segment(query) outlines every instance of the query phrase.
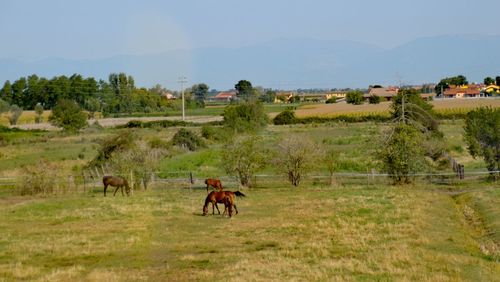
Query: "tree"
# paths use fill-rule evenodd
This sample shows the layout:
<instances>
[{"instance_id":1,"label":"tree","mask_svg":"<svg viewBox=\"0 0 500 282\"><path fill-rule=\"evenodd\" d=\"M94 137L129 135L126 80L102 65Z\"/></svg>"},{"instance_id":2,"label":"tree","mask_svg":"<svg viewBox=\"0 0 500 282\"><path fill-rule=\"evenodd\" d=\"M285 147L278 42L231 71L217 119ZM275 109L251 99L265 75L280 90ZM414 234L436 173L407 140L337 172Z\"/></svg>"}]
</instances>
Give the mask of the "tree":
<instances>
[{"instance_id":1,"label":"tree","mask_svg":"<svg viewBox=\"0 0 500 282\"><path fill-rule=\"evenodd\" d=\"M75 101L64 99L58 102L56 106L52 109L52 113L49 117L49 121L55 126L60 127L67 131L78 131L83 128L87 125L87 117L85 113L81 109Z\"/></svg>"},{"instance_id":2,"label":"tree","mask_svg":"<svg viewBox=\"0 0 500 282\"><path fill-rule=\"evenodd\" d=\"M419 92L414 89L402 89L394 99L391 108L391 114L394 120L402 121L404 124L411 123L414 127L418 127L422 131L429 130L437 132L438 128L438 124L434 117L434 113L432 109L432 105L422 99Z\"/></svg>"},{"instance_id":3,"label":"tree","mask_svg":"<svg viewBox=\"0 0 500 282\"><path fill-rule=\"evenodd\" d=\"M266 103L273 103L275 99L276 95L276 91L272 90L266 90L263 95L260 96L259 99L261 102Z\"/></svg>"},{"instance_id":4,"label":"tree","mask_svg":"<svg viewBox=\"0 0 500 282\"><path fill-rule=\"evenodd\" d=\"M85 101L84 108L89 112L90 116L91 119L95 118L95 113L101 110L101 105L100 100L94 97L90 97Z\"/></svg>"},{"instance_id":5,"label":"tree","mask_svg":"<svg viewBox=\"0 0 500 282\"><path fill-rule=\"evenodd\" d=\"M376 95L370 95L369 98L369 103L372 104L379 104L381 101L381 97Z\"/></svg>"},{"instance_id":6,"label":"tree","mask_svg":"<svg viewBox=\"0 0 500 282\"><path fill-rule=\"evenodd\" d=\"M191 151L196 151L199 147L203 147L204 145L203 139L191 131L181 127L173 137L172 139L172 143L173 145L177 145L181 147L184 147Z\"/></svg>"},{"instance_id":7,"label":"tree","mask_svg":"<svg viewBox=\"0 0 500 282\"><path fill-rule=\"evenodd\" d=\"M460 86L461 85L467 85L468 83L466 77L462 75L460 75L453 77L449 77L442 79L441 80L435 87L435 91L438 95L442 95L442 92L450 87L450 85Z\"/></svg>"},{"instance_id":8,"label":"tree","mask_svg":"<svg viewBox=\"0 0 500 282\"><path fill-rule=\"evenodd\" d=\"M263 106L260 102L256 101L248 101L237 105L230 105L225 108L223 113L224 123L227 128L231 129L236 132L255 131L259 130L266 126L268 122L268 117L264 110Z\"/></svg>"},{"instance_id":9,"label":"tree","mask_svg":"<svg viewBox=\"0 0 500 282\"><path fill-rule=\"evenodd\" d=\"M362 104L363 102L363 92L358 90L353 90L355 91L350 91L346 93L346 102L351 104L358 105Z\"/></svg>"},{"instance_id":10,"label":"tree","mask_svg":"<svg viewBox=\"0 0 500 282\"><path fill-rule=\"evenodd\" d=\"M43 122L42 121L42 117L44 110L43 106L39 103L37 103L34 108L36 114L35 121L37 123Z\"/></svg>"},{"instance_id":11,"label":"tree","mask_svg":"<svg viewBox=\"0 0 500 282\"><path fill-rule=\"evenodd\" d=\"M323 157L323 161L326 166L328 172L330 177L330 185L333 185L334 181L334 173L337 171L339 164L338 165L340 155L338 151L333 149L330 149L322 153Z\"/></svg>"},{"instance_id":12,"label":"tree","mask_svg":"<svg viewBox=\"0 0 500 282\"><path fill-rule=\"evenodd\" d=\"M297 119L294 111L290 109L286 109L286 110L278 114L273 120L273 124L278 125L294 124L297 123Z\"/></svg>"},{"instance_id":13,"label":"tree","mask_svg":"<svg viewBox=\"0 0 500 282\"><path fill-rule=\"evenodd\" d=\"M275 160L276 166L286 173L291 184L296 187L299 185L303 175L309 170L317 159L317 147L311 140L304 136L293 135L284 139L279 143Z\"/></svg>"},{"instance_id":14,"label":"tree","mask_svg":"<svg viewBox=\"0 0 500 282\"><path fill-rule=\"evenodd\" d=\"M194 96L197 106L201 107L203 108L205 104L204 103L204 102L207 97L209 88L206 84L202 83L198 84L196 84L191 87L191 91Z\"/></svg>"},{"instance_id":15,"label":"tree","mask_svg":"<svg viewBox=\"0 0 500 282\"><path fill-rule=\"evenodd\" d=\"M12 90L12 86L9 80L8 80L6 81L5 81L4 85L0 91L0 99L1 99L10 104L12 101L12 94L13 96Z\"/></svg>"},{"instance_id":16,"label":"tree","mask_svg":"<svg viewBox=\"0 0 500 282\"><path fill-rule=\"evenodd\" d=\"M500 86L500 76L496 76L495 80L495 84L498 86Z\"/></svg>"},{"instance_id":17,"label":"tree","mask_svg":"<svg viewBox=\"0 0 500 282\"><path fill-rule=\"evenodd\" d=\"M239 181L242 186L249 187L253 186L252 178L256 171L264 167L268 156L268 153L262 148L264 147L261 143L261 139L255 136L251 136L249 137L240 137L227 143L222 152L222 165L228 174L237 176Z\"/></svg>"},{"instance_id":18,"label":"tree","mask_svg":"<svg viewBox=\"0 0 500 282\"><path fill-rule=\"evenodd\" d=\"M421 143L423 142L422 133L413 126L400 122L395 125L387 134L387 136L378 153L378 158L381 160L383 169L396 184L411 183L416 173L422 170L426 167L426 163L423 148Z\"/></svg>"},{"instance_id":19,"label":"tree","mask_svg":"<svg viewBox=\"0 0 500 282\"><path fill-rule=\"evenodd\" d=\"M2 115L4 113L9 111L10 107L9 103L0 98L0 115Z\"/></svg>"},{"instance_id":20,"label":"tree","mask_svg":"<svg viewBox=\"0 0 500 282\"><path fill-rule=\"evenodd\" d=\"M495 84L495 80L494 79L490 77L486 77L484 80L484 84L488 86L489 85Z\"/></svg>"},{"instance_id":21,"label":"tree","mask_svg":"<svg viewBox=\"0 0 500 282\"><path fill-rule=\"evenodd\" d=\"M330 97L329 99L327 99L325 103L328 104L336 103L337 102L337 98L334 96Z\"/></svg>"},{"instance_id":22,"label":"tree","mask_svg":"<svg viewBox=\"0 0 500 282\"><path fill-rule=\"evenodd\" d=\"M22 114L23 113L23 109L20 107L16 105L12 105L10 108L8 117L10 125L16 125L19 118Z\"/></svg>"},{"instance_id":23,"label":"tree","mask_svg":"<svg viewBox=\"0 0 500 282\"><path fill-rule=\"evenodd\" d=\"M250 99L253 95L254 94L253 89L251 82L250 82L246 80L241 80L235 85L235 89L237 90L237 97L244 100L250 100Z\"/></svg>"},{"instance_id":24,"label":"tree","mask_svg":"<svg viewBox=\"0 0 500 282\"><path fill-rule=\"evenodd\" d=\"M475 158L481 156L486 163L489 171L500 171L500 109L488 107L486 108L480 108L468 113L465 122L464 131L464 138L467 144L469 153ZM497 177L500 176L500 173L496 173Z\"/></svg>"}]
</instances>

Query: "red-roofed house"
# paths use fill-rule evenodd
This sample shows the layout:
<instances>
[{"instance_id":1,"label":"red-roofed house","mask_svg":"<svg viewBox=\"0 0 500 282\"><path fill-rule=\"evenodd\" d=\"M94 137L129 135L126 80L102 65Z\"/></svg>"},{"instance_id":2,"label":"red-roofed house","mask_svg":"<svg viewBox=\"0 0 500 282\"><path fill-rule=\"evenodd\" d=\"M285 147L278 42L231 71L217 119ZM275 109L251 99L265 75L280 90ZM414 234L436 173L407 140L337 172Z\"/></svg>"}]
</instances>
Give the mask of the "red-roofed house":
<instances>
[{"instance_id":1,"label":"red-roofed house","mask_svg":"<svg viewBox=\"0 0 500 282\"><path fill-rule=\"evenodd\" d=\"M234 99L236 98L236 91L232 90L233 91L226 91L220 92L215 96L212 98L214 101L223 102L229 102Z\"/></svg>"},{"instance_id":2,"label":"red-roofed house","mask_svg":"<svg viewBox=\"0 0 500 282\"><path fill-rule=\"evenodd\" d=\"M446 98L461 98L476 97L480 97L481 95L481 90L482 86L477 84L469 84L471 85L457 86L453 85L444 91L443 96Z\"/></svg>"}]
</instances>

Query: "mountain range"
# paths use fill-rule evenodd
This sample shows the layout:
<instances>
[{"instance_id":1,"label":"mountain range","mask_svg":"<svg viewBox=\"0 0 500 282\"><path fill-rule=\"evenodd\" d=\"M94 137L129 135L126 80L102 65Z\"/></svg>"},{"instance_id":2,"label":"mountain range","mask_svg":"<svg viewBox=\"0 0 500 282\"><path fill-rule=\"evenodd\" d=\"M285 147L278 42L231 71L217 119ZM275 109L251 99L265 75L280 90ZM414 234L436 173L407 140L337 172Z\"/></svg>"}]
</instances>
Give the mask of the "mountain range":
<instances>
[{"instance_id":1,"label":"mountain range","mask_svg":"<svg viewBox=\"0 0 500 282\"><path fill-rule=\"evenodd\" d=\"M238 48L220 47L201 48L190 50L178 50L152 55L121 55L97 60L80 60L56 58L50 58L34 61L23 61L12 59L0 59L0 81L13 80L32 74L49 78L58 75L71 75L75 73L105 79L113 72L125 72L134 77L137 85L149 87L159 83L168 88L179 89L178 76L186 76L191 84L203 82L216 89L231 89L238 80L245 79L251 81L253 85L258 85L268 88L290 89L307 88L365 88L371 84L379 84L383 85L435 83L444 77L463 74L472 82L481 82L485 76L500 76L500 36L475 36L451 35L444 36L420 38L391 49L385 49L365 43L346 41L329 41L309 39L280 39Z\"/></svg>"}]
</instances>

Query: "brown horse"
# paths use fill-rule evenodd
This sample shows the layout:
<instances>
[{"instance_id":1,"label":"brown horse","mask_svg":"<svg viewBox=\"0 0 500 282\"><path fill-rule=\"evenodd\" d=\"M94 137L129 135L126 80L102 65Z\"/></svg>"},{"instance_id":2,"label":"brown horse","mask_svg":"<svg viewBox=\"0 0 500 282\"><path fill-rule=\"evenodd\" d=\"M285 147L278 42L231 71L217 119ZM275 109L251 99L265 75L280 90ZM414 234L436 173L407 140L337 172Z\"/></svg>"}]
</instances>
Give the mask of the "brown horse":
<instances>
[{"instance_id":1,"label":"brown horse","mask_svg":"<svg viewBox=\"0 0 500 282\"><path fill-rule=\"evenodd\" d=\"M113 195L114 197L116 193L121 187L121 191L123 197L124 196L123 189L123 187L126 187L126 192L128 197L129 196L130 190L130 188L126 179L122 177L118 176L105 176L103 177L104 191L104 196L106 196L106 191L108 186L116 187L116 189Z\"/></svg>"},{"instance_id":2,"label":"brown horse","mask_svg":"<svg viewBox=\"0 0 500 282\"><path fill-rule=\"evenodd\" d=\"M205 184L207 185L206 189L208 194L209 187L212 186L213 188L217 188L220 191L224 190L223 189L221 182L219 179L215 179L209 178L205 180Z\"/></svg>"},{"instance_id":3,"label":"brown horse","mask_svg":"<svg viewBox=\"0 0 500 282\"><path fill-rule=\"evenodd\" d=\"M233 216L232 215L232 210L233 206L238 215L238 211L236 205L234 204L234 200L235 196L240 197L245 197L245 195L238 191L234 192L230 191L212 191L207 195L203 209L203 215L208 215L208 207L209 203L212 203L213 215L216 207L220 215L220 211L218 208L217 203L223 203L225 206L224 215L228 210L229 217Z\"/></svg>"}]
</instances>

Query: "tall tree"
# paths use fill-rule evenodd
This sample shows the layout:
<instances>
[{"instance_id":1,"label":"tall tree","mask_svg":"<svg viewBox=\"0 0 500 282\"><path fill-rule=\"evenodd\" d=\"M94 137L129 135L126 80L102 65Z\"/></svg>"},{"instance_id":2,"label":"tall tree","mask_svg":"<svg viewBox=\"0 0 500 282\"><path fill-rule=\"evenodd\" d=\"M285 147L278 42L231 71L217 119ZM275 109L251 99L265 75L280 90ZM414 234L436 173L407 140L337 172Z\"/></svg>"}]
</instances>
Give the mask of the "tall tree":
<instances>
[{"instance_id":1,"label":"tall tree","mask_svg":"<svg viewBox=\"0 0 500 282\"><path fill-rule=\"evenodd\" d=\"M491 85L495 83L495 80L491 77L486 77L484 80L484 84L487 85Z\"/></svg>"},{"instance_id":2,"label":"tall tree","mask_svg":"<svg viewBox=\"0 0 500 282\"><path fill-rule=\"evenodd\" d=\"M447 89L452 85L458 86L463 85L467 85L468 83L466 77L462 75L460 75L453 77L449 77L442 79L441 80L435 87L435 92L439 95L441 95L443 91Z\"/></svg>"},{"instance_id":3,"label":"tall tree","mask_svg":"<svg viewBox=\"0 0 500 282\"><path fill-rule=\"evenodd\" d=\"M208 94L209 87L205 84L203 83L199 83L201 84L196 84L191 87L191 91L194 96L197 105L204 107L204 101L206 98Z\"/></svg>"},{"instance_id":4,"label":"tall tree","mask_svg":"<svg viewBox=\"0 0 500 282\"><path fill-rule=\"evenodd\" d=\"M12 86L9 80L6 80L2 88L1 90L0 88L0 99L4 100L5 102L10 103L12 102L12 97L13 93L12 90Z\"/></svg>"},{"instance_id":5,"label":"tall tree","mask_svg":"<svg viewBox=\"0 0 500 282\"><path fill-rule=\"evenodd\" d=\"M249 100L253 95L254 94L253 89L251 82L250 82L246 80L240 80L235 86L236 91L237 89L237 97L244 100Z\"/></svg>"}]
</instances>

